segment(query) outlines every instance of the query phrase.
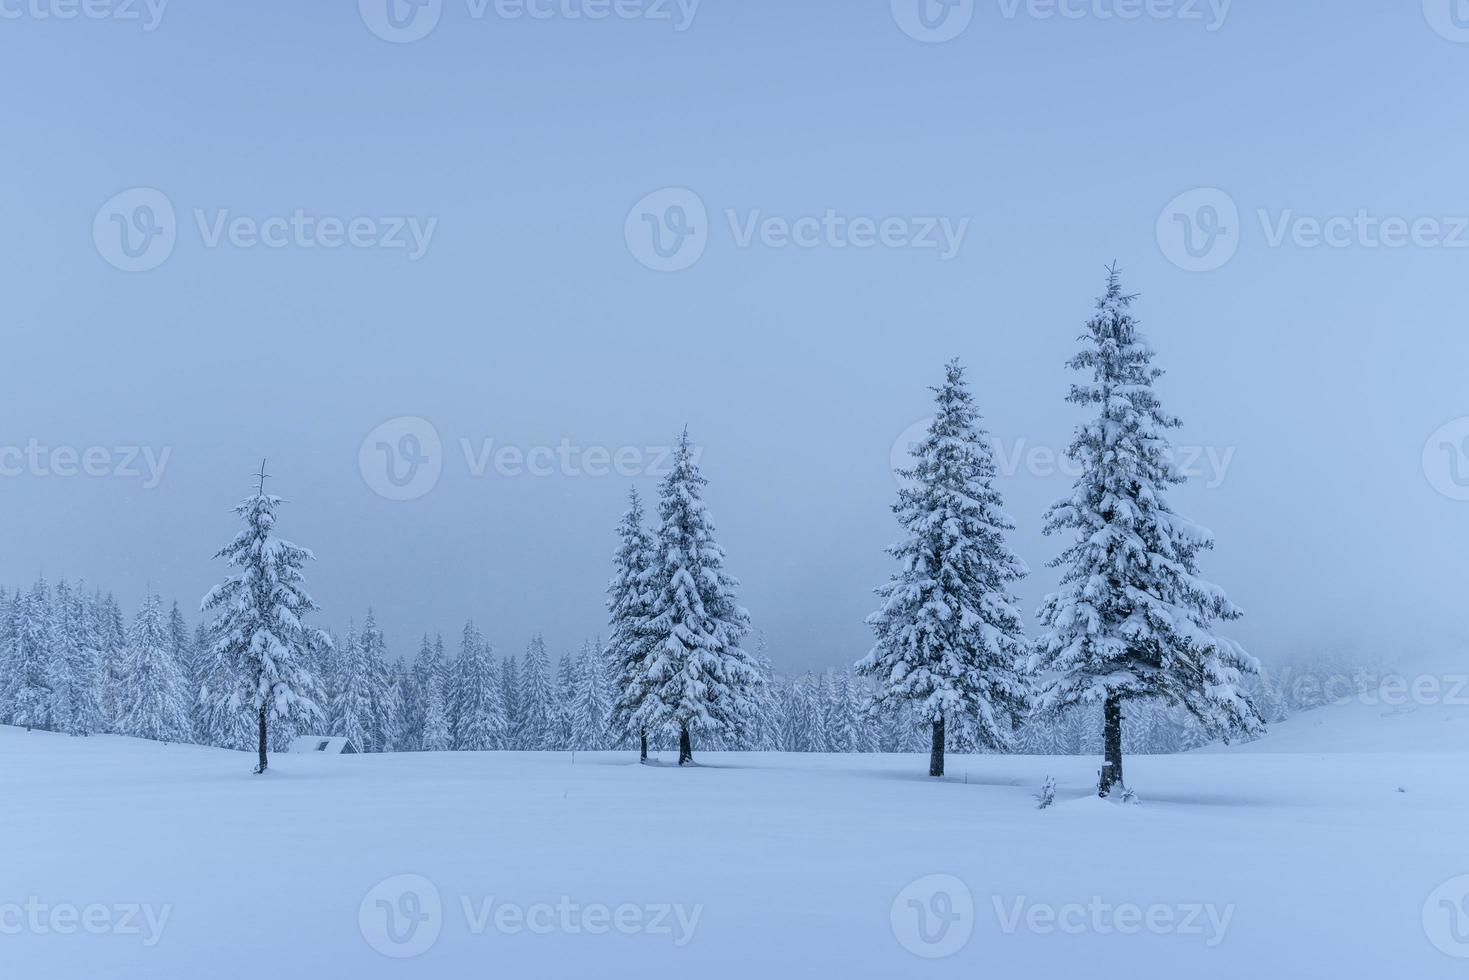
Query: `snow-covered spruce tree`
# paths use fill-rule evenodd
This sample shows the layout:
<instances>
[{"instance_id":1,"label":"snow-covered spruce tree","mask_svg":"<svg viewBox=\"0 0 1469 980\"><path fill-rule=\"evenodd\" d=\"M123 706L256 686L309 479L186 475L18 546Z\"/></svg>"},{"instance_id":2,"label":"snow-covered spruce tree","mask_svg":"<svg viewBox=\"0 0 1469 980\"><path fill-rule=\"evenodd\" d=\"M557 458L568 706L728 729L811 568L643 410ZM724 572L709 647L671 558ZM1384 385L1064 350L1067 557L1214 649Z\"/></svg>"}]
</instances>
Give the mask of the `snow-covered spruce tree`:
<instances>
[{"instance_id":1,"label":"snow-covered spruce tree","mask_svg":"<svg viewBox=\"0 0 1469 980\"><path fill-rule=\"evenodd\" d=\"M98 638L101 669L99 698L107 731L119 732L120 698L127 659L127 631L121 609L113 594L109 592L105 596L96 595L92 604L95 634Z\"/></svg>"},{"instance_id":2,"label":"snow-covered spruce tree","mask_svg":"<svg viewBox=\"0 0 1469 980\"><path fill-rule=\"evenodd\" d=\"M601 659L602 653L597 644L589 640L584 644L577 662L576 686L571 706L571 739L569 747L575 750L590 751L604 749L607 743L607 724L611 707L605 686L605 672Z\"/></svg>"},{"instance_id":3,"label":"snow-covered spruce tree","mask_svg":"<svg viewBox=\"0 0 1469 980\"><path fill-rule=\"evenodd\" d=\"M651 576L651 609L647 628L650 641L645 671L658 719L679 732L679 765L692 763L692 733L698 731L724 736L747 711L752 694L764 682L755 661L739 644L749 631L749 615L736 601L737 580L724 569L725 553L715 538L715 528L701 494L708 481L699 473L687 428L680 436L669 473L660 487L660 525Z\"/></svg>"},{"instance_id":4,"label":"snow-covered spruce tree","mask_svg":"<svg viewBox=\"0 0 1469 980\"><path fill-rule=\"evenodd\" d=\"M119 727L122 734L164 742L189 741L192 727L188 707L187 681L174 656L167 621L157 595L148 592L129 632L128 658L120 696L121 712Z\"/></svg>"},{"instance_id":5,"label":"snow-covered spruce tree","mask_svg":"<svg viewBox=\"0 0 1469 980\"><path fill-rule=\"evenodd\" d=\"M611 635L606 648L606 656L614 676L613 695L609 725L613 732L629 737L636 736L640 744L640 759L646 762L648 750L648 731L653 714L654 703L650 698L651 686L646 673L646 660L649 649L648 625L651 614L650 576L655 554L655 544L644 525L644 510L636 488L629 491L629 505L617 529L619 544L614 556L614 574L608 586L606 605L610 615Z\"/></svg>"},{"instance_id":6,"label":"snow-covered spruce tree","mask_svg":"<svg viewBox=\"0 0 1469 980\"><path fill-rule=\"evenodd\" d=\"M44 580L40 578L26 595L17 594L11 609L11 623L7 630L8 643L5 655L7 675L1 697L10 723L28 729L50 727L53 692L51 685L52 630L49 590Z\"/></svg>"},{"instance_id":7,"label":"snow-covered spruce tree","mask_svg":"<svg viewBox=\"0 0 1469 980\"><path fill-rule=\"evenodd\" d=\"M349 623L345 638L341 644L334 668L336 693L330 707L329 726L333 735L346 738L358 752L373 752L373 676L366 649L357 634L354 624Z\"/></svg>"},{"instance_id":8,"label":"snow-covered spruce tree","mask_svg":"<svg viewBox=\"0 0 1469 980\"><path fill-rule=\"evenodd\" d=\"M86 736L101 729L103 720L97 698L100 669L95 641L91 634L85 599L79 588L73 589L63 581L57 586L54 604L55 620L52 662L52 717L57 729L72 735Z\"/></svg>"},{"instance_id":9,"label":"snow-covered spruce tree","mask_svg":"<svg viewBox=\"0 0 1469 980\"><path fill-rule=\"evenodd\" d=\"M454 748L461 751L487 751L503 748L506 736L503 705L492 651L473 623L467 623L464 630L459 657L459 703L457 725L454 735Z\"/></svg>"},{"instance_id":10,"label":"snow-covered spruce tree","mask_svg":"<svg viewBox=\"0 0 1469 980\"><path fill-rule=\"evenodd\" d=\"M515 737L519 749L527 751L543 751L555 749L557 739L557 708L554 689L551 683L549 661L543 637L537 635L529 643L521 673L521 687L519 693L520 725Z\"/></svg>"},{"instance_id":11,"label":"snow-covered spruce tree","mask_svg":"<svg viewBox=\"0 0 1469 980\"><path fill-rule=\"evenodd\" d=\"M393 683L393 675L388 663L384 636L377 626L374 613L369 608L358 639L364 668L366 672L367 710L366 731L369 744L361 749L366 752L382 752L393 751L399 734L397 730L398 693Z\"/></svg>"},{"instance_id":12,"label":"snow-covered spruce tree","mask_svg":"<svg viewBox=\"0 0 1469 980\"><path fill-rule=\"evenodd\" d=\"M505 749L514 750L519 748L518 738L522 717L520 709L520 678L517 657L512 654L502 660L500 667L500 678L501 698L506 726Z\"/></svg>"},{"instance_id":13,"label":"snow-covered spruce tree","mask_svg":"<svg viewBox=\"0 0 1469 980\"><path fill-rule=\"evenodd\" d=\"M264 491L265 472L263 463L256 491L234 509L245 525L232 542L215 555L237 571L205 596L201 608L217 612L211 630L215 643L215 654L227 669L226 684L215 695L229 714L251 713L258 727L258 775L267 771L268 724L272 717L307 722L318 716L318 684L304 664L310 642L329 643L324 633L303 623L304 616L319 608L304 587L303 566L314 554L274 535L276 511L283 500Z\"/></svg>"},{"instance_id":14,"label":"snow-covered spruce tree","mask_svg":"<svg viewBox=\"0 0 1469 980\"><path fill-rule=\"evenodd\" d=\"M1022 672L1026 650L1023 622L1010 587L1029 572L1007 544L1004 535L1014 527L993 484L997 473L992 452L958 360L947 363L945 382L935 389L937 410L924 440L913 449L912 466L899 474L906 481L892 509L907 536L889 550L901 567L878 592L883 606L867 620L877 638L873 650L856 665L859 673L875 678L874 707L880 711L908 701L931 727L930 776L943 776L946 737L1001 750L1010 748L1017 719L1025 710L1027 693Z\"/></svg>"},{"instance_id":15,"label":"snow-covered spruce tree","mask_svg":"<svg viewBox=\"0 0 1469 980\"><path fill-rule=\"evenodd\" d=\"M430 649L425 636L426 651L419 664L419 686L423 707L423 719L419 748L424 751L448 751L453 747L447 703L448 697L448 669L444 659L441 637Z\"/></svg>"},{"instance_id":16,"label":"snow-covered spruce tree","mask_svg":"<svg viewBox=\"0 0 1469 980\"><path fill-rule=\"evenodd\" d=\"M1063 570L1059 590L1047 597L1039 613L1046 630L1036 643L1030 666L1038 681L1035 708L1049 714L1077 705L1102 706L1104 754L1099 790L1103 797L1122 782L1122 720L1126 702L1154 697L1186 709L1207 729L1221 737L1260 732L1263 723L1243 687L1244 677L1258 673L1258 663L1235 643L1216 634L1214 623L1241 615L1221 590L1200 577L1196 557L1213 544L1210 533L1172 511L1165 490L1185 481L1173 464L1166 432L1182 423L1163 411L1152 384L1161 374L1130 310L1134 297L1123 294L1116 268L1081 339L1083 346L1068 367L1091 374L1091 381L1072 385L1068 401L1096 408L1097 416L1078 428L1067 455L1082 468L1070 497L1051 506L1045 532L1070 534L1071 542L1051 564Z\"/></svg>"},{"instance_id":17,"label":"snow-covered spruce tree","mask_svg":"<svg viewBox=\"0 0 1469 980\"><path fill-rule=\"evenodd\" d=\"M558 662L555 686L555 728L556 734L555 749L568 749L573 747L573 729L575 702L578 695L579 679L578 661L575 655L563 652Z\"/></svg>"}]
</instances>

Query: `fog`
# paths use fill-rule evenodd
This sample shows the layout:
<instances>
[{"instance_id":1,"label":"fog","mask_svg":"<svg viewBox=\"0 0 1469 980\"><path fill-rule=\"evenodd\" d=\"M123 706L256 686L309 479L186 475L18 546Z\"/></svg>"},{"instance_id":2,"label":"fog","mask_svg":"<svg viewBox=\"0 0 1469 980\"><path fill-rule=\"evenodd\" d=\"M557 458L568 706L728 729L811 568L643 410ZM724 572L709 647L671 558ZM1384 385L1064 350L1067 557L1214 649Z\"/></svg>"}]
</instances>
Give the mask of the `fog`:
<instances>
[{"instance_id":1,"label":"fog","mask_svg":"<svg viewBox=\"0 0 1469 980\"><path fill-rule=\"evenodd\" d=\"M749 611L781 672L851 663L868 650L872 592L891 570L894 447L925 417L945 359L961 357L1000 453L1014 545L1034 571L1020 591L1032 610L1056 580L1041 515L1070 485L1061 457L1078 421L1064 364L1115 260L1166 375L1158 384L1191 480L1173 502L1219 538L1202 567L1247 613L1231 632L1269 663L1334 649L1395 659L1462 643L1469 472L1465 260L1464 130L1451 108L1469 73L1467 50L1430 30L1417 11L1302 4L1240 4L1217 32L1195 22L1013 17L981 4L964 36L940 45L905 37L885 4L751 2L668 5L672 19L479 18L449 0L433 32L412 44L384 41L349 4L178 5L158 23L17 21L0 33L0 78L8 89L0 256L7 271L0 499L0 580L13 589L44 573L114 590L130 612L150 586L197 618L197 601L225 570L209 556L236 532L231 511L265 460L286 536L317 552L308 582L334 629L373 608L395 654L410 654L425 631L453 639L468 617L506 654L541 631L555 653L602 632L614 528L632 486L653 497L663 453L686 425L701 450L709 504ZM1221 230L1230 252L1201 254L1170 236L1179 199L1201 235ZM667 240L638 237L645 214L663 220ZM683 228L697 247L663 254Z\"/></svg>"}]
</instances>

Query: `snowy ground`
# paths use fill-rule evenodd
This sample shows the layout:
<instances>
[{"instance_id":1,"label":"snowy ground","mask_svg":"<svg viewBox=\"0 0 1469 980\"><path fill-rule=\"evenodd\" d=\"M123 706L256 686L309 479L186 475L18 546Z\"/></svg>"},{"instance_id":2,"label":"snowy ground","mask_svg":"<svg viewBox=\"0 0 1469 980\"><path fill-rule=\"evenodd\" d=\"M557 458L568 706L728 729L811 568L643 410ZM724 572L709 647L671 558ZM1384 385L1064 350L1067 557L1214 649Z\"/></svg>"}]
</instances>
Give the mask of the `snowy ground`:
<instances>
[{"instance_id":1,"label":"snowy ground","mask_svg":"<svg viewBox=\"0 0 1469 980\"><path fill-rule=\"evenodd\" d=\"M637 767L628 755L456 754L277 758L268 777L252 778L242 754L105 737L84 740L1 728L0 976L22 978L368 977L785 977L1234 976L1463 977L1469 950L1469 880L1436 888L1469 871L1469 710L1351 704L1300 717L1255 746L1176 757L1132 758L1128 774L1143 803L1121 807L1091 796L1092 758L954 757L946 781L927 780L922 758L704 754L701 768ZM1059 780L1058 805L1041 813L1030 798L1048 773ZM1374 731L1392 733L1381 755L1341 741Z\"/></svg>"}]
</instances>

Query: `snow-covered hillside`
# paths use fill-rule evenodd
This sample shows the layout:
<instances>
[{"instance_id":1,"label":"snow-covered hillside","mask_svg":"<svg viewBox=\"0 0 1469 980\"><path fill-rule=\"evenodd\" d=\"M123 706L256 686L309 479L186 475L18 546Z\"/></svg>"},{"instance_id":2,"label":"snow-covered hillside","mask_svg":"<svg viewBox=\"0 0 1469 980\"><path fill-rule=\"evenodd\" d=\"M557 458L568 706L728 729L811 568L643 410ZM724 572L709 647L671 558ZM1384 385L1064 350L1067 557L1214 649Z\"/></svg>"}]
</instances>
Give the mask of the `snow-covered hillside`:
<instances>
[{"instance_id":1,"label":"snow-covered hillside","mask_svg":"<svg viewBox=\"0 0 1469 980\"><path fill-rule=\"evenodd\" d=\"M1444 882L1469 872L1463 825L1469 802L1469 753L1447 740L1372 754L1342 749L1346 733L1469 730L1428 710L1397 717L1352 704L1301 717L1254 746L1182 756L1129 758L1128 778L1143 800L1134 807L1095 799L1095 758L952 757L946 780L927 779L925 757L705 753L698 768L635 765L632 754L454 753L275 757L268 776L252 777L247 754L102 736L85 739L0 728L5 858L0 873L0 974L16 977L468 977L1030 976L1231 977L1246 975L1462 977L1469 938L1440 902L1464 897ZM1031 797L1048 774L1059 780L1056 806L1040 812Z\"/></svg>"}]
</instances>

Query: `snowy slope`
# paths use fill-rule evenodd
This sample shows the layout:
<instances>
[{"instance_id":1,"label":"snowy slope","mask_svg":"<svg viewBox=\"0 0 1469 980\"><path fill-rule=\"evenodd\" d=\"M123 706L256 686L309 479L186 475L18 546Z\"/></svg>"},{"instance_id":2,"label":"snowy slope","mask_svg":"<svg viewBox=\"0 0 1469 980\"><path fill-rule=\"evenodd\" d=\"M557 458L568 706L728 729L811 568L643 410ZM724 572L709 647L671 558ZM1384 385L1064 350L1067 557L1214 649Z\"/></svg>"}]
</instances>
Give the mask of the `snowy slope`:
<instances>
[{"instance_id":1,"label":"snowy slope","mask_svg":"<svg viewBox=\"0 0 1469 980\"><path fill-rule=\"evenodd\" d=\"M1431 662L1378 676L1367 691L1342 697L1336 703L1302 713L1272 727L1268 735L1247 745L1213 751L1337 753L1344 752L1469 752L1469 657L1461 662Z\"/></svg>"},{"instance_id":2,"label":"snowy slope","mask_svg":"<svg viewBox=\"0 0 1469 980\"><path fill-rule=\"evenodd\" d=\"M1458 752L1364 754L1297 751L1307 737L1277 733L1296 747L1129 759L1128 778L1144 799L1138 807L1104 803L1090 794L1096 759L954 757L946 781L927 780L922 757L703 754L699 769L632 765L632 756L489 753L277 757L270 775L252 778L245 754L108 737L77 739L0 727L0 830L7 845L0 880L0 976L57 978L332 977L917 977L1096 976L1221 978L1246 975L1462 977L1466 964L1438 950L1424 931L1424 904L1442 883L1469 870L1463 823L1469 804L1469 756ZM64 906L147 904L163 930L92 935L18 921L6 902ZM1030 797L1048 773L1060 781L1057 806L1038 812ZM597 907L634 928L609 928ZM1155 925L1139 928L1129 905Z\"/></svg>"}]
</instances>

